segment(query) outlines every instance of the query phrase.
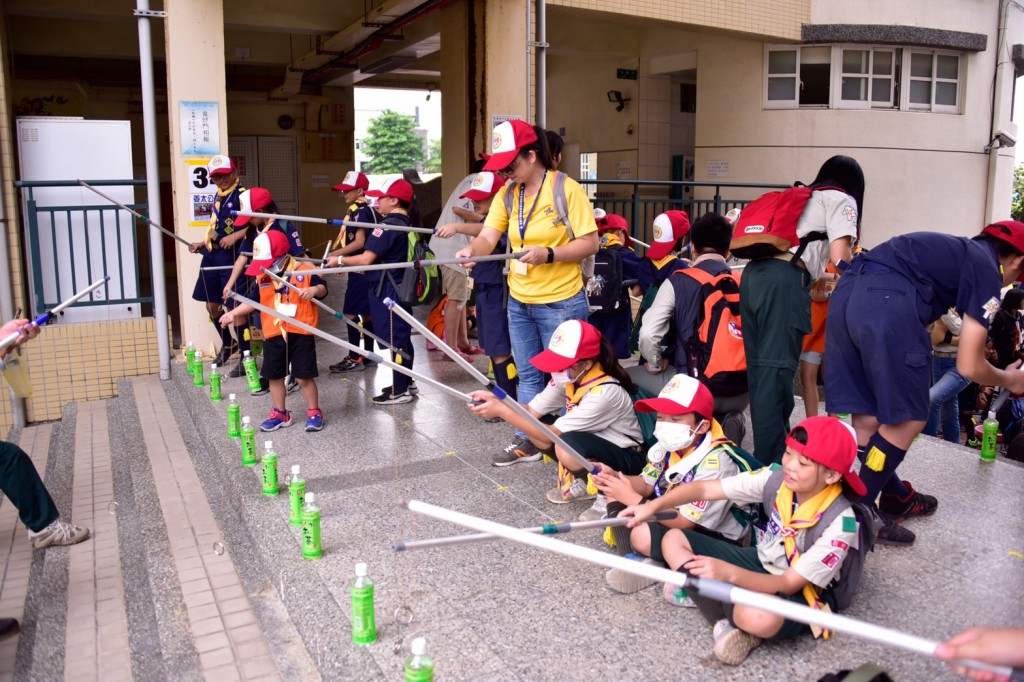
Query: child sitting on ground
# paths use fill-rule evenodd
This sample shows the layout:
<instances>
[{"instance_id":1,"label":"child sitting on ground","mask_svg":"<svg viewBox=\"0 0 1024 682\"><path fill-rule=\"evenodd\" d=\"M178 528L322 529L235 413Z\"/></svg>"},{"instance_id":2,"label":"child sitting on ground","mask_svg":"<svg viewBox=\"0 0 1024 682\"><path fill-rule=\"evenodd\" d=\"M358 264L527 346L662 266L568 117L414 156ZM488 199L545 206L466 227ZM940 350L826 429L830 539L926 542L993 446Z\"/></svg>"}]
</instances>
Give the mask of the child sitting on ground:
<instances>
[{"instance_id":1,"label":"child sitting on ground","mask_svg":"<svg viewBox=\"0 0 1024 682\"><path fill-rule=\"evenodd\" d=\"M262 377L268 380L273 406L267 419L260 424L260 431L268 432L292 425L292 416L286 409L285 377L291 364L291 374L297 380L308 405L305 431L310 432L322 431L323 415L318 404L318 392L315 378L318 374L314 335L266 313L260 313L264 338L264 360L261 370ZM261 272L262 267L280 276L286 271L298 271L314 269L312 265L295 261L289 253L289 241L284 232L270 230L257 236L253 243L253 261L246 271L247 275L256 277L262 304L308 325L318 326L318 309L310 299L323 299L327 294L327 288L320 276L295 274L286 277L287 281L302 291L298 293ZM220 318L221 326L233 324L236 316L244 316L253 311L252 306L241 304Z\"/></svg>"},{"instance_id":2,"label":"child sitting on ground","mask_svg":"<svg viewBox=\"0 0 1024 682\"><path fill-rule=\"evenodd\" d=\"M850 551L858 549L858 522L852 508L841 497L858 501L867 489L855 471L857 444L852 429L833 417L812 417L804 420L788 434L781 467L767 467L751 474L681 485L656 500L627 508L619 515L636 517L630 526L638 526L658 511L696 500L728 499L738 503L754 503L774 497L766 529L758 530L756 547L738 547L691 530L669 530L662 543L662 551L670 567L700 577L723 581L754 591L775 595L819 609L831 610L835 603L831 587ZM695 603L713 627L715 656L725 664L738 665L765 639L785 639L804 631L808 626L743 605L732 606L694 596ZM805 545L809 530L825 515L832 519L811 546ZM836 515L827 514L832 504L843 510ZM823 633L820 628L811 627L816 637Z\"/></svg>"},{"instance_id":3,"label":"child sitting on ground","mask_svg":"<svg viewBox=\"0 0 1024 682\"><path fill-rule=\"evenodd\" d=\"M740 474L741 470L728 450L734 445L726 439L718 422L711 417L714 400L708 388L695 378L677 373L661 391L658 397L636 401L635 407L638 412L658 412L654 433L658 441L648 451L648 462L639 476L626 476L607 467L593 477L597 488L608 497L608 516L615 516L629 505L637 505L662 496L679 485L695 481L715 480ZM737 544L749 535L749 519L728 500L695 500L678 507L679 517L670 520L643 524L631 529L617 527L612 529L618 551L623 555L630 549L649 558L644 562L659 564L664 561L661 549L662 540L671 528L694 530ZM657 582L617 569L609 569L605 577L610 587L620 593L634 593ZM681 590L666 590L666 599L675 605L694 606Z\"/></svg>"}]
</instances>

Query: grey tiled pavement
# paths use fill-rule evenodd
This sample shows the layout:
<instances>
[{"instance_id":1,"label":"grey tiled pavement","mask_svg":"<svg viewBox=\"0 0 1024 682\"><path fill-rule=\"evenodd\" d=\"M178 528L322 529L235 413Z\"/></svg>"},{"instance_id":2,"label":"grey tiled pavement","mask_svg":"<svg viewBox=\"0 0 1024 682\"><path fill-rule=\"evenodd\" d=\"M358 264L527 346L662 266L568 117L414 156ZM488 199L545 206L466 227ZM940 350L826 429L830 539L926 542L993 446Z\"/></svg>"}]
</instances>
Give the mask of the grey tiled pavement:
<instances>
[{"instance_id":1,"label":"grey tiled pavement","mask_svg":"<svg viewBox=\"0 0 1024 682\"><path fill-rule=\"evenodd\" d=\"M814 680L826 673L874 660L899 680L958 679L934 661L842 635L827 643L808 637L758 648L738 669L720 665L710 653L711 635L697 612L664 605L656 587L633 595L615 595L604 585L603 569L502 541L394 554L389 542L462 533L462 529L398 509L398 499L411 497L518 526L572 519L586 504L555 506L543 499L554 478L554 465L539 463L493 468L489 457L511 435L507 426L482 423L452 398L424 386L413 404L375 407L368 400L391 380L383 368L341 378L326 371L344 352L318 340L321 403L327 420L323 433L303 432L304 401L298 393L288 396L298 424L266 436L280 454L281 477L298 463L323 512L324 558L313 562L302 559L298 530L288 524L287 496L263 497L257 472L241 466L238 446L226 438L224 404L211 405L206 392L188 384L179 364L170 383L149 377L123 382L118 399L69 406L62 422L31 427L18 436L23 447L45 465L47 483L64 514L94 527L95 538L75 548L31 551L7 499L0 503L0 536L6 561L0 599L1 615L23 615L23 634L0 645L0 679L310 679L397 680L412 637L424 635L442 680ZM1024 587L1024 470L1011 463L982 464L971 450L922 437L901 469L917 488L940 497L936 516L908 523L919 537L912 549L880 548L868 558L864 586L849 615L937 640L981 622L1024 626L1020 605ZM367 648L351 644L348 586L355 562L366 561L377 585L380 640ZM471 379L415 337L418 369L465 391L475 388ZM239 379L225 381L225 392L239 392L244 412L258 422L269 408L269 397L249 397ZM589 547L604 548L597 531L563 537ZM322 318L321 328L341 332L340 321Z\"/></svg>"}]
</instances>

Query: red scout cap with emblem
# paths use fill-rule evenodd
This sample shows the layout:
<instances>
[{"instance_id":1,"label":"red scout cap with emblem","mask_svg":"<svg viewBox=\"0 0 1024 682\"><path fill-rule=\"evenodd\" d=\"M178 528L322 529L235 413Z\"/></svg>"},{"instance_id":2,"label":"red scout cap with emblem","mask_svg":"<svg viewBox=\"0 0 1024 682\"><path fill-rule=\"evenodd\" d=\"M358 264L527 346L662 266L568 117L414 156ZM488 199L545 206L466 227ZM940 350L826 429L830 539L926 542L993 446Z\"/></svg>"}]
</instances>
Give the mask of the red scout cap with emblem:
<instances>
[{"instance_id":1,"label":"red scout cap with emblem","mask_svg":"<svg viewBox=\"0 0 1024 682\"><path fill-rule=\"evenodd\" d=\"M369 188L369 179L365 174L354 171L348 171L340 184L333 185L331 189L335 191L346 192L359 188L366 190Z\"/></svg>"},{"instance_id":2,"label":"red scout cap with emblem","mask_svg":"<svg viewBox=\"0 0 1024 682\"><path fill-rule=\"evenodd\" d=\"M407 203L412 203L414 196L414 192L411 184L402 178L396 178L384 184L380 190L370 190L366 192L367 196L376 198L391 197L401 200Z\"/></svg>"},{"instance_id":3,"label":"red scout cap with emblem","mask_svg":"<svg viewBox=\"0 0 1024 682\"><path fill-rule=\"evenodd\" d=\"M236 169L235 165L229 157L225 155L215 155L209 160L207 167L210 175L214 175L230 173Z\"/></svg>"},{"instance_id":4,"label":"red scout cap with emblem","mask_svg":"<svg viewBox=\"0 0 1024 682\"><path fill-rule=\"evenodd\" d=\"M1008 243L1019 251L1024 253L1024 223L1011 220L1007 220L994 223L987 226L980 233L989 235ZM1024 281L1024 273L1023 271L1016 281Z\"/></svg>"},{"instance_id":5,"label":"red scout cap with emblem","mask_svg":"<svg viewBox=\"0 0 1024 682\"><path fill-rule=\"evenodd\" d=\"M658 215L653 222L653 241L647 252L647 257L653 260L658 260L667 256L678 239L688 234L690 227L689 219L685 211L671 210Z\"/></svg>"},{"instance_id":6,"label":"red scout cap with emblem","mask_svg":"<svg viewBox=\"0 0 1024 682\"><path fill-rule=\"evenodd\" d=\"M685 374L676 374L662 389L657 398L652 398L640 400L635 403L636 411L645 413L654 412L673 415L682 415L695 413L707 418L711 418L714 410L714 399L709 389L702 383L696 379Z\"/></svg>"},{"instance_id":7,"label":"red scout cap with emblem","mask_svg":"<svg viewBox=\"0 0 1024 682\"><path fill-rule=\"evenodd\" d=\"M470 189L459 197L461 199L469 199L475 201L481 201L494 196L506 182L494 172L485 171L476 174L471 183Z\"/></svg>"},{"instance_id":8,"label":"red scout cap with emblem","mask_svg":"<svg viewBox=\"0 0 1024 682\"><path fill-rule=\"evenodd\" d=\"M264 188L256 187L242 192L239 196L239 212L259 212L271 204L273 200L269 191ZM247 225L250 220L250 216L238 214L235 219L234 226L239 228Z\"/></svg>"},{"instance_id":9,"label":"red scout cap with emblem","mask_svg":"<svg viewBox=\"0 0 1024 682\"><path fill-rule=\"evenodd\" d=\"M602 336L598 330L588 323L578 320L569 320L559 325L553 333L547 349L531 359L530 363L540 370L548 373L565 370L580 360L595 358L600 354Z\"/></svg>"},{"instance_id":10,"label":"red scout cap with emblem","mask_svg":"<svg viewBox=\"0 0 1024 682\"><path fill-rule=\"evenodd\" d=\"M253 260L244 273L250 276L255 276L261 274L261 268L268 268L278 259L288 253L290 247L288 238L282 231L271 229L256 236L253 242Z\"/></svg>"},{"instance_id":11,"label":"red scout cap with emblem","mask_svg":"<svg viewBox=\"0 0 1024 682\"><path fill-rule=\"evenodd\" d=\"M814 416L803 420L795 428L803 428L807 433L807 444L802 444L793 438L791 431L786 440L786 445L809 459L830 469L840 473L856 494L865 496L867 488L855 470L857 459L857 442L853 428L836 418L824 416Z\"/></svg>"},{"instance_id":12,"label":"red scout cap with emblem","mask_svg":"<svg viewBox=\"0 0 1024 682\"><path fill-rule=\"evenodd\" d=\"M501 171L511 164L521 148L536 142L538 138L534 127L522 120L504 121L494 128L492 134L492 154L484 166L485 171Z\"/></svg>"},{"instance_id":13,"label":"red scout cap with emblem","mask_svg":"<svg viewBox=\"0 0 1024 682\"><path fill-rule=\"evenodd\" d=\"M597 221L598 229L598 233L613 230L622 230L625 234L625 248L633 249L633 242L629 235L629 225L625 218L619 215L615 214L606 213L603 220Z\"/></svg>"}]
</instances>

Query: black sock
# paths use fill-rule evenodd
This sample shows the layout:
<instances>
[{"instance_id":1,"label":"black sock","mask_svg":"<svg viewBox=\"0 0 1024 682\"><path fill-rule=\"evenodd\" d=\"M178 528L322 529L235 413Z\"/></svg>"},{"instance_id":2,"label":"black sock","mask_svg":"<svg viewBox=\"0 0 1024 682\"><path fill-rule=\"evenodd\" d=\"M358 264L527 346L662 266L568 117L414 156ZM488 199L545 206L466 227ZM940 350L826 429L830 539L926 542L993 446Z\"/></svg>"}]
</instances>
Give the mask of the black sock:
<instances>
[{"instance_id":1,"label":"black sock","mask_svg":"<svg viewBox=\"0 0 1024 682\"><path fill-rule=\"evenodd\" d=\"M863 452L858 448L858 456L863 456L862 465L859 474L867 489L867 493L863 498L866 503L873 504L879 494L886 485L906 455L906 451L889 442L878 433L874 433ZM894 492L890 487L886 492Z\"/></svg>"},{"instance_id":2,"label":"black sock","mask_svg":"<svg viewBox=\"0 0 1024 682\"><path fill-rule=\"evenodd\" d=\"M367 316L362 316L362 326L365 331L371 334L374 334L372 319ZM364 348L371 352L375 352L374 340L368 336L363 337Z\"/></svg>"},{"instance_id":3,"label":"black sock","mask_svg":"<svg viewBox=\"0 0 1024 682\"><path fill-rule=\"evenodd\" d=\"M222 348L229 348L233 343L230 333L230 330L226 327L221 326L218 320L210 319L221 337L222 343Z\"/></svg>"},{"instance_id":4,"label":"black sock","mask_svg":"<svg viewBox=\"0 0 1024 682\"><path fill-rule=\"evenodd\" d=\"M358 328L354 326L348 326L348 341L351 346L359 347L361 340L361 335ZM359 357L358 353L350 350L348 357L352 359Z\"/></svg>"},{"instance_id":5,"label":"black sock","mask_svg":"<svg viewBox=\"0 0 1024 682\"><path fill-rule=\"evenodd\" d=\"M250 327L248 323L241 325L237 325L235 329L238 342L240 356L245 352L243 351L251 350L250 337Z\"/></svg>"},{"instance_id":6,"label":"black sock","mask_svg":"<svg viewBox=\"0 0 1024 682\"><path fill-rule=\"evenodd\" d=\"M517 396L518 378L515 364L512 358L501 362L492 361L494 378L495 383L504 391L514 399L517 400Z\"/></svg>"}]
</instances>

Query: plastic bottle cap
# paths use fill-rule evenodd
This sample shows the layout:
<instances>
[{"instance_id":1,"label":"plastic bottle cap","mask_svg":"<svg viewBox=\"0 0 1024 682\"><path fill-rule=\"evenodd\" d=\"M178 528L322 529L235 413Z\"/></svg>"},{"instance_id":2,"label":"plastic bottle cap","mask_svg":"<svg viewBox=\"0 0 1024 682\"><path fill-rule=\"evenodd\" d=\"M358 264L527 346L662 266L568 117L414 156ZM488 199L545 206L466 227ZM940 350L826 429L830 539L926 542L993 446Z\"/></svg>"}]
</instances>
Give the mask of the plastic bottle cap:
<instances>
[{"instance_id":1,"label":"plastic bottle cap","mask_svg":"<svg viewBox=\"0 0 1024 682\"><path fill-rule=\"evenodd\" d=\"M250 424L250 417L246 416L242 417L242 424Z\"/></svg>"},{"instance_id":2,"label":"plastic bottle cap","mask_svg":"<svg viewBox=\"0 0 1024 682\"><path fill-rule=\"evenodd\" d=\"M243 353L244 357L248 358L251 354L252 353L248 350L243 351Z\"/></svg>"},{"instance_id":3,"label":"plastic bottle cap","mask_svg":"<svg viewBox=\"0 0 1024 682\"><path fill-rule=\"evenodd\" d=\"M419 637L412 640L411 647L411 653L416 656L420 656L425 655L427 650L425 638Z\"/></svg>"},{"instance_id":4,"label":"plastic bottle cap","mask_svg":"<svg viewBox=\"0 0 1024 682\"><path fill-rule=\"evenodd\" d=\"M299 475L300 473L300 465L293 465L291 468L291 472L293 476L295 475Z\"/></svg>"},{"instance_id":5,"label":"plastic bottle cap","mask_svg":"<svg viewBox=\"0 0 1024 682\"><path fill-rule=\"evenodd\" d=\"M364 577L368 575L368 568L366 563L362 563L362 562L355 565L355 573L357 577ZM306 500L308 501L313 493L306 493Z\"/></svg>"},{"instance_id":6,"label":"plastic bottle cap","mask_svg":"<svg viewBox=\"0 0 1024 682\"><path fill-rule=\"evenodd\" d=\"M311 492L307 492L304 497L304 501L306 505L310 506L314 506L315 500L315 494ZM364 571L362 575L366 576L366 564L357 564L357 575L359 575L358 568L360 565L364 567Z\"/></svg>"},{"instance_id":7,"label":"plastic bottle cap","mask_svg":"<svg viewBox=\"0 0 1024 682\"><path fill-rule=\"evenodd\" d=\"M996 413L993 411L989 411L988 414L988 419L993 420L997 419L996 418Z\"/></svg>"},{"instance_id":8,"label":"plastic bottle cap","mask_svg":"<svg viewBox=\"0 0 1024 682\"><path fill-rule=\"evenodd\" d=\"M232 393L230 393L229 396L229 400L235 400L236 398L236 394Z\"/></svg>"},{"instance_id":9,"label":"plastic bottle cap","mask_svg":"<svg viewBox=\"0 0 1024 682\"><path fill-rule=\"evenodd\" d=\"M217 365L216 363L212 363L211 366L211 372L217 369Z\"/></svg>"},{"instance_id":10,"label":"plastic bottle cap","mask_svg":"<svg viewBox=\"0 0 1024 682\"><path fill-rule=\"evenodd\" d=\"M272 450L272 441L268 440L264 442L264 446L267 451Z\"/></svg>"}]
</instances>

